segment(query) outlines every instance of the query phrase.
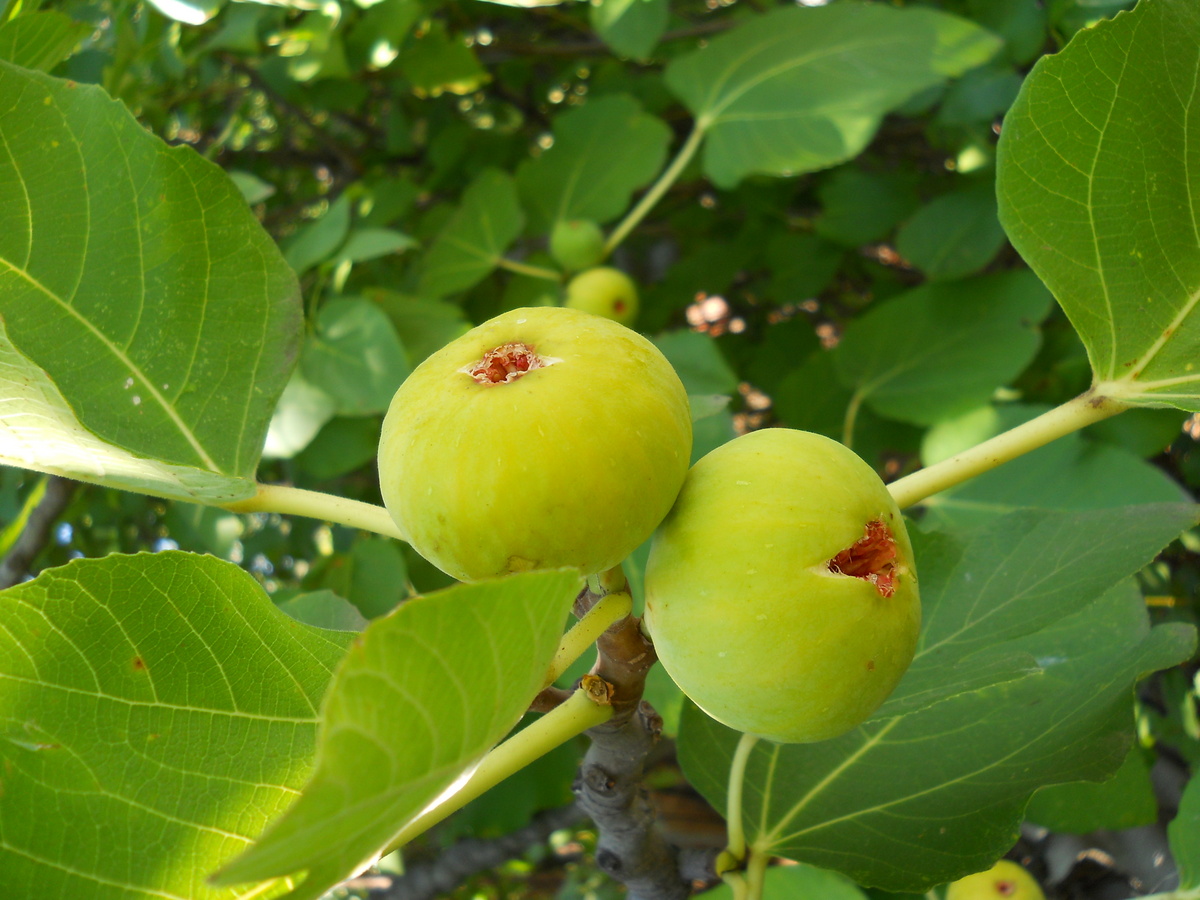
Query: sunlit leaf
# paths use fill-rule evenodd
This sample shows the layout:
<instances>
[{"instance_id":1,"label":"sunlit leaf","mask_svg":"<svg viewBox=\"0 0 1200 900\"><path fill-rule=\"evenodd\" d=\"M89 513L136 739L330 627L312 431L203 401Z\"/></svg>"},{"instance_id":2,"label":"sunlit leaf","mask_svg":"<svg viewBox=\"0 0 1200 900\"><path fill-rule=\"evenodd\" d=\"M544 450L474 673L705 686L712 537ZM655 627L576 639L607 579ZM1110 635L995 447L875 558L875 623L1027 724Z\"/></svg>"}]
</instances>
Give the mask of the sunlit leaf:
<instances>
[{"instance_id":1,"label":"sunlit leaf","mask_svg":"<svg viewBox=\"0 0 1200 900\"><path fill-rule=\"evenodd\" d=\"M352 635L305 626L278 611L249 573L213 557L169 552L79 560L0 594L4 626L0 635L0 765L5 774L0 801L0 866L6 891L13 897L58 897L233 900L247 892L211 889L204 881L212 869L249 845L268 822L291 803L311 772L316 749L317 711L325 688ZM278 896L285 884L254 897Z\"/></svg>"},{"instance_id":2,"label":"sunlit leaf","mask_svg":"<svg viewBox=\"0 0 1200 900\"><path fill-rule=\"evenodd\" d=\"M323 705L317 771L297 802L256 845L221 871L223 884L265 879L308 869L308 876L293 897L313 898L373 860L404 824L472 768L485 752L514 726L541 686L581 580L575 571L547 571L456 587L403 603L395 612L370 624L340 667Z\"/></svg>"},{"instance_id":3,"label":"sunlit leaf","mask_svg":"<svg viewBox=\"0 0 1200 900\"><path fill-rule=\"evenodd\" d=\"M1004 122L998 153L998 190L1001 220L1014 245L1049 286L1084 341L1100 392L1132 403L1200 410L1200 230L1196 214L1200 192L1193 180L1200 144L1200 116L1190 115L1196 102L1200 53L1200 7L1186 2L1149 2L1078 34L1062 52L1040 59Z\"/></svg>"},{"instance_id":4,"label":"sunlit leaf","mask_svg":"<svg viewBox=\"0 0 1200 900\"><path fill-rule=\"evenodd\" d=\"M301 317L296 280L226 174L187 147L168 147L96 87L61 81L0 63L0 205L0 312L7 328L7 366L43 373L29 391L43 394L52 385L81 427L129 454L228 478L250 478L255 470L269 417L295 358ZM56 440L68 443L47 457L87 453L64 433L63 411L52 397L45 410ZM27 396L21 411L36 416L35 400ZM18 458L26 452L19 445L4 454Z\"/></svg>"}]
</instances>

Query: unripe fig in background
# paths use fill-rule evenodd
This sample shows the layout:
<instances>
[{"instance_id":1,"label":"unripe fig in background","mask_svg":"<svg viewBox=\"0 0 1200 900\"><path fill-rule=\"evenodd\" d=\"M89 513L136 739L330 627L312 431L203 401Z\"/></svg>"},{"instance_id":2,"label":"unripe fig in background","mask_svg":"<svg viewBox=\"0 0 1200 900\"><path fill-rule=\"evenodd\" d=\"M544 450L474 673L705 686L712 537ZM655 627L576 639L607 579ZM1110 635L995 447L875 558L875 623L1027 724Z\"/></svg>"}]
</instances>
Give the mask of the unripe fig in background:
<instances>
[{"instance_id":1,"label":"unripe fig in background","mask_svg":"<svg viewBox=\"0 0 1200 900\"><path fill-rule=\"evenodd\" d=\"M901 514L881 480L865 462L844 446L818 434L774 428L745 434L707 454L691 470L675 505L655 535L645 575L645 622L662 664L685 694L712 717L737 730L784 742L810 742L835 737L862 723L892 691L913 658L919 631L920 607L912 550Z\"/></svg>"},{"instance_id":2,"label":"unripe fig in background","mask_svg":"<svg viewBox=\"0 0 1200 900\"><path fill-rule=\"evenodd\" d=\"M630 324L635 320L638 309L638 294L636 286L632 279L620 270L609 267L597 267L580 273L567 284L565 306L605 317L624 324Z\"/></svg>"},{"instance_id":3,"label":"unripe fig in background","mask_svg":"<svg viewBox=\"0 0 1200 900\"><path fill-rule=\"evenodd\" d=\"M568 271L579 271L595 265L603 259L605 243L604 234L595 222L585 219L557 220L551 232L549 246L552 257Z\"/></svg>"},{"instance_id":4,"label":"unripe fig in background","mask_svg":"<svg viewBox=\"0 0 1200 900\"><path fill-rule=\"evenodd\" d=\"M1039 884L1028 871L1018 864L1003 858L990 870L968 876L949 885L945 900L1045 900L1045 896Z\"/></svg>"},{"instance_id":5,"label":"unripe fig in background","mask_svg":"<svg viewBox=\"0 0 1200 900\"><path fill-rule=\"evenodd\" d=\"M415 369L396 392L383 424L378 461L383 502L403 535L424 558L461 581L539 568L574 567L589 575L616 566L651 533L670 508L687 472L692 436L687 393L669 362L647 338L606 319L558 306L517 309L483 323L430 356Z\"/></svg>"}]
</instances>

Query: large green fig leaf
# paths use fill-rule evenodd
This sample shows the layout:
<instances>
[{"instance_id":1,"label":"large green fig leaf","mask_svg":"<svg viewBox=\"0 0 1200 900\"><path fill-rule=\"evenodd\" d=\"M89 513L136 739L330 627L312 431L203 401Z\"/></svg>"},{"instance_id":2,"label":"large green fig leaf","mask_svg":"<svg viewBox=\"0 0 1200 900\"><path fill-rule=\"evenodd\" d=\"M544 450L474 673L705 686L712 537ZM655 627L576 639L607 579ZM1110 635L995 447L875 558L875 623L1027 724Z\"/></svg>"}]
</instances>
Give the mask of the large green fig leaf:
<instances>
[{"instance_id":1,"label":"large green fig leaf","mask_svg":"<svg viewBox=\"0 0 1200 900\"><path fill-rule=\"evenodd\" d=\"M1187 0L1145 0L1133 11L1078 33L1062 52L1042 58L1033 69L1005 120L998 151L998 190L1001 220L1013 244L1051 289L1084 341L1100 393L1134 404L1200 410L1200 227L1197 223L1200 190L1191 178L1200 160L1200 116L1190 115L1196 102L1200 53L1200 7Z\"/></svg>"},{"instance_id":2,"label":"large green fig leaf","mask_svg":"<svg viewBox=\"0 0 1200 900\"><path fill-rule=\"evenodd\" d=\"M627 95L614 95L596 99L555 119L554 145L537 157L522 164L516 176L521 195L536 227L547 231L557 220L588 219L603 223L622 215L633 192L653 179L662 166L672 133L661 120L645 112L638 101Z\"/></svg>"},{"instance_id":3,"label":"large green fig leaf","mask_svg":"<svg viewBox=\"0 0 1200 900\"><path fill-rule=\"evenodd\" d=\"M420 294L431 297L439 297L472 287L493 271L502 255L519 235L524 225L524 217L517 198L516 186L511 176L497 169L489 169L481 173L464 192L460 206L426 254L420 284Z\"/></svg>"},{"instance_id":4,"label":"large green fig leaf","mask_svg":"<svg viewBox=\"0 0 1200 900\"><path fill-rule=\"evenodd\" d=\"M571 604L583 581L574 569L530 573L489 582L458 586L408 601L367 628L340 667L323 706L317 770L297 802L258 843L219 873L221 884L264 880L308 869L308 876L289 899L313 898L375 860L408 821L471 771L480 758L515 725L542 686Z\"/></svg>"},{"instance_id":5,"label":"large green fig leaf","mask_svg":"<svg viewBox=\"0 0 1200 900\"><path fill-rule=\"evenodd\" d=\"M1168 830L1171 848L1180 871L1180 888L1184 890L1200 890L1200 779L1193 777L1186 788L1181 799L1176 817L1171 823Z\"/></svg>"},{"instance_id":6,"label":"large green fig leaf","mask_svg":"<svg viewBox=\"0 0 1200 900\"><path fill-rule=\"evenodd\" d=\"M828 167L857 155L871 140L883 116L919 92L985 62L1001 47L1001 40L971 22L926 8L894 9L884 5L842 2L825 7L784 9L747 21L729 34L713 39L707 47L676 59L666 70L666 83L695 116L697 130L707 135L704 160L705 173L720 187L731 187L751 173L791 175Z\"/></svg>"},{"instance_id":7,"label":"large green fig leaf","mask_svg":"<svg viewBox=\"0 0 1200 900\"><path fill-rule=\"evenodd\" d=\"M750 753L743 813L749 840L759 850L838 870L862 884L915 893L986 867L1014 843L1028 797L1043 784L1107 778L1120 766L1133 739L1132 686L1141 675L1185 660L1195 648L1195 629L1178 623L1150 628L1142 597L1129 580L1112 585L1116 567L1103 578L1080 572L1076 554L1089 538L1129 561L1137 554L1144 563L1180 527L1195 521L1195 508L1186 506L1064 515L1028 513L956 548L946 539L920 547L920 576L932 602L922 637L927 655L962 640L963 650L990 667L1004 655L1033 667L1021 677L1003 671L989 684L973 682L970 690L918 709L899 711L912 689L901 683L891 717L877 718L835 740L809 745L782 745L761 740ZM724 807L727 775L740 736L687 705L681 722L680 755L686 776L715 806ZM1026 530L989 555L988 542L1019 527ZM1078 599L1107 581L1110 589L1082 607ZM912 671L916 680L942 667L917 662ZM942 672L967 684L972 675L949 668ZM1103 566L1100 555L1085 551L1088 562ZM1070 613L1064 616L1054 608L1061 601Z\"/></svg>"},{"instance_id":8,"label":"large green fig leaf","mask_svg":"<svg viewBox=\"0 0 1200 900\"><path fill-rule=\"evenodd\" d=\"M329 678L353 635L307 627L279 612L249 573L213 557L168 552L75 561L0 594L0 773L0 880L8 896L213 900L246 897L248 892L211 889L204 884L208 873L251 841L291 802L311 772L316 746L318 708ZM276 896L282 886L254 896Z\"/></svg>"},{"instance_id":9,"label":"large green fig leaf","mask_svg":"<svg viewBox=\"0 0 1200 900\"><path fill-rule=\"evenodd\" d=\"M58 80L0 62L0 299L5 386L0 461L98 482L172 496L227 499L248 494L269 418L296 356L301 315L295 278L226 175L186 147L167 147L98 88ZM120 466L108 475L108 457L121 457ZM93 466L86 460L99 446L102 452Z\"/></svg>"}]
</instances>

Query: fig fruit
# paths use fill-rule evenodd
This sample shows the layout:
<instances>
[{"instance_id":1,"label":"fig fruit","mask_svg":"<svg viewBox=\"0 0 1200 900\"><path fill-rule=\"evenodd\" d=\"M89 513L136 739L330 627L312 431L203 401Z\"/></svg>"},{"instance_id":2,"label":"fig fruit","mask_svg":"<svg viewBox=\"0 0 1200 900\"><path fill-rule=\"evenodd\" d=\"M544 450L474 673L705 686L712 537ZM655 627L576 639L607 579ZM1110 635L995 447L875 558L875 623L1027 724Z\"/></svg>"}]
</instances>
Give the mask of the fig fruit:
<instances>
[{"instance_id":1,"label":"fig fruit","mask_svg":"<svg viewBox=\"0 0 1200 900\"><path fill-rule=\"evenodd\" d=\"M557 220L551 232L549 246L552 258L568 271L577 271L589 268L600 262L604 256L605 238L600 228L595 222L585 219Z\"/></svg>"},{"instance_id":2,"label":"fig fruit","mask_svg":"<svg viewBox=\"0 0 1200 900\"><path fill-rule=\"evenodd\" d=\"M638 294L636 286L632 279L620 270L609 267L596 267L580 273L569 282L566 289L565 306L605 317L626 325L633 322L638 312Z\"/></svg>"},{"instance_id":3,"label":"fig fruit","mask_svg":"<svg viewBox=\"0 0 1200 900\"><path fill-rule=\"evenodd\" d=\"M987 871L971 875L952 883L947 889L946 900L1045 900L1045 896L1039 884L1028 871L1013 861L1002 859Z\"/></svg>"},{"instance_id":4,"label":"fig fruit","mask_svg":"<svg viewBox=\"0 0 1200 900\"><path fill-rule=\"evenodd\" d=\"M575 567L590 575L615 566L648 537L670 508L687 473L692 435L688 401L684 387L664 355L645 337L606 319L558 306L516 309L476 327L427 358L407 378L393 398L383 424L378 460L382 500L403 535L422 556L450 575L465 581L538 568Z\"/></svg>"},{"instance_id":5,"label":"fig fruit","mask_svg":"<svg viewBox=\"0 0 1200 900\"><path fill-rule=\"evenodd\" d=\"M673 509L655 534L645 575L645 625L663 665L684 693L713 718L735 729L781 742L810 742L835 737L863 722L891 692L913 658L919 631L920 606L911 545L899 510L878 475L847 447L821 435L774 427L740 436L704 456L690 471Z\"/></svg>"}]
</instances>

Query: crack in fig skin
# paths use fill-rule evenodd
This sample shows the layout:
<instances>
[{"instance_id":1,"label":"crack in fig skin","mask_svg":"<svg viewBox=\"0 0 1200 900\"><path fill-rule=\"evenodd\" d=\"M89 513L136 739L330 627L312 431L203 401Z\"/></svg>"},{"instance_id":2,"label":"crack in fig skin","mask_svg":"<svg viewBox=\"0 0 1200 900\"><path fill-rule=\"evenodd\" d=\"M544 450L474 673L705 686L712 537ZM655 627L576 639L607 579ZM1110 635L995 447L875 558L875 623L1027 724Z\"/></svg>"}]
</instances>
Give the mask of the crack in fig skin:
<instances>
[{"instance_id":1,"label":"crack in fig skin","mask_svg":"<svg viewBox=\"0 0 1200 900\"><path fill-rule=\"evenodd\" d=\"M871 583L882 597L888 598L894 595L896 588L896 580L898 564L896 543L892 534L880 518L867 523L863 537L828 561L827 566L830 572L862 579Z\"/></svg>"},{"instance_id":2,"label":"crack in fig skin","mask_svg":"<svg viewBox=\"0 0 1200 900\"><path fill-rule=\"evenodd\" d=\"M479 361L460 370L469 375L478 383L486 385L511 383L529 372L549 365L552 361L538 356L531 345L520 342L509 342L487 351Z\"/></svg>"}]
</instances>

